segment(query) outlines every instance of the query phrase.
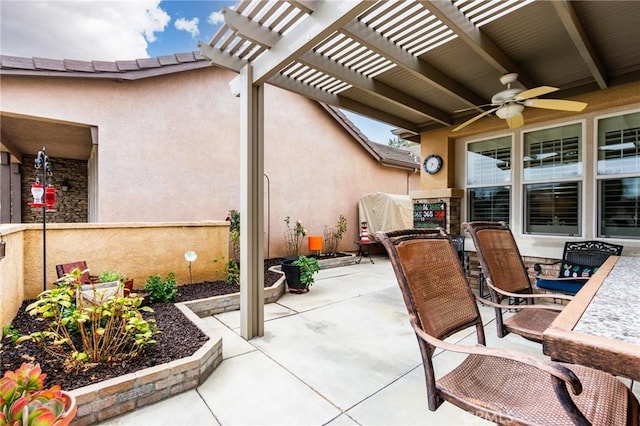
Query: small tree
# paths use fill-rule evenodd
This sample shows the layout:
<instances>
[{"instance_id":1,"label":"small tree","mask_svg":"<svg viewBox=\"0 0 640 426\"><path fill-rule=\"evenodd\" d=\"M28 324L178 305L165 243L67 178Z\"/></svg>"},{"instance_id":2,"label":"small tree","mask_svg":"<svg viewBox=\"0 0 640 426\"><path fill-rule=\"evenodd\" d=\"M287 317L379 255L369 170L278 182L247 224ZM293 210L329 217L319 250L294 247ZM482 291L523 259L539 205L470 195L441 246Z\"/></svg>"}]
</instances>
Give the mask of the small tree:
<instances>
[{"instance_id":1,"label":"small tree","mask_svg":"<svg viewBox=\"0 0 640 426\"><path fill-rule=\"evenodd\" d=\"M333 254L337 253L338 244L343 237L347 229L347 220L345 216L341 214L335 228L325 228L324 235L325 246L327 249L328 253Z\"/></svg>"},{"instance_id":2,"label":"small tree","mask_svg":"<svg viewBox=\"0 0 640 426\"><path fill-rule=\"evenodd\" d=\"M297 220L291 229L290 222L290 218L288 215L284 220L287 226L287 229L284 236L286 245L287 253L288 256L299 256L302 248L302 243L307 232L304 228L301 221Z\"/></svg>"}]
</instances>

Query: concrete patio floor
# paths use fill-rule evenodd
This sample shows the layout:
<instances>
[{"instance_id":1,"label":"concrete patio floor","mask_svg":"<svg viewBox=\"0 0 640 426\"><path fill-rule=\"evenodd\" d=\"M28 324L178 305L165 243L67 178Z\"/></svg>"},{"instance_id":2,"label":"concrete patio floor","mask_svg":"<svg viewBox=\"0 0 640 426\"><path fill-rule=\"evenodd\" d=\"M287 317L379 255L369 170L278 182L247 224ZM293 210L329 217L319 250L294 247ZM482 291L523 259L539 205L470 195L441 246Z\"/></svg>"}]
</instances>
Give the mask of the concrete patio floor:
<instances>
[{"instance_id":1,"label":"concrete patio floor","mask_svg":"<svg viewBox=\"0 0 640 426\"><path fill-rule=\"evenodd\" d=\"M276 303L265 305L265 336L247 341L239 337L240 311L224 313L206 319L223 337L223 362L202 385L196 389L99 424L102 425L445 425L490 424L445 402L436 412L429 412L426 403L426 392L420 354L390 262L385 258L375 255L373 264L364 259L361 264L321 270L310 292L302 295L286 294ZM541 346L514 335L501 339L496 337L493 310L481 306L480 310L484 321L488 346L512 348L542 357ZM437 374L444 374L461 360L461 355L441 352L433 359ZM459 333L451 339L475 344L475 335ZM640 386L635 385L635 394L640 398Z\"/></svg>"}]
</instances>

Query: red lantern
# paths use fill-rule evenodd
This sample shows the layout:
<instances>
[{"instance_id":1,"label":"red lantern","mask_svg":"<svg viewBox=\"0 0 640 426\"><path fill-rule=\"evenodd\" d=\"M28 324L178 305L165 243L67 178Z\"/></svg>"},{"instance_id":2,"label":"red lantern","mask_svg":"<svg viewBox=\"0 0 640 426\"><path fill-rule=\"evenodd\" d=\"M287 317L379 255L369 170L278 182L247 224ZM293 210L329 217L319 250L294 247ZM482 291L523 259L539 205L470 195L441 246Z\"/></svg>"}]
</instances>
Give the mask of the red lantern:
<instances>
[{"instance_id":1,"label":"red lantern","mask_svg":"<svg viewBox=\"0 0 640 426\"><path fill-rule=\"evenodd\" d=\"M45 202L47 207L47 211L53 211L56 209L54 209L56 201L56 191L54 187L48 186L45 190Z\"/></svg>"},{"instance_id":2,"label":"red lantern","mask_svg":"<svg viewBox=\"0 0 640 426\"><path fill-rule=\"evenodd\" d=\"M33 184L31 188L31 192L33 197L33 201L32 203L28 203L29 206L34 207L41 207L44 205L42 201L43 193L44 195L44 190L43 185L38 182L38 183Z\"/></svg>"}]
</instances>

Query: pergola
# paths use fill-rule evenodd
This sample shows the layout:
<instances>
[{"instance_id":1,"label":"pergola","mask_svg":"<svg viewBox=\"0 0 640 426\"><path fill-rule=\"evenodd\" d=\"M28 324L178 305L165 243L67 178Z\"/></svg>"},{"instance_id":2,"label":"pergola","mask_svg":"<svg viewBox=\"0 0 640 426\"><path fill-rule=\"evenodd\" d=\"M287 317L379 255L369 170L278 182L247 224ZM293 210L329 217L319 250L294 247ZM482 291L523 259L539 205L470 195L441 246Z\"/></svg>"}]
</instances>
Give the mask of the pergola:
<instances>
[{"instance_id":1,"label":"pergola","mask_svg":"<svg viewBox=\"0 0 640 426\"><path fill-rule=\"evenodd\" d=\"M580 95L639 80L640 72L640 1L545 1L523 0L492 1L482 0L389 1L243 0L235 8L224 10L225 22L209 43L199 43L200 52L213 64L240 73L231 83L231 90L241 96L241 335L247 339L264 334L263 291L263 87L266 83L397 126L412 136L460 123L485 110L493 94L503 89L498 77L506 73L518 73L517 87L524 89L545 85L561 88L553 97L579 99ZM475 126L469 126L465 132L472 135Z\"/></svg>"}]
</instances>

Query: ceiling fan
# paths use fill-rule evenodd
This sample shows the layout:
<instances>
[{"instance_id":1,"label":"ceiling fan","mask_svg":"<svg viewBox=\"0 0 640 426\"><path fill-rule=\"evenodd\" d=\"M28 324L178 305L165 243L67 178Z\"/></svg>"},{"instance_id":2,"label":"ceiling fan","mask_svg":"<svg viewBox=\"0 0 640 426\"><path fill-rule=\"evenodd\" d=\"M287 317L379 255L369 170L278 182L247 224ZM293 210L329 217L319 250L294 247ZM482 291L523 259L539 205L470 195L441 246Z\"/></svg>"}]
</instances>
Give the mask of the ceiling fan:
<instances>
[{"instance_id":1,"label":"ceiling fan","mask_svg":"<svg viewBox=\"0 0 640 426\"><path fill-rule=\"evenodd\" d=\"M452 131L457 131L467 126L483 117L495 112L495 115L506 121L508 126L512 129L520 127L524 125L524 119L522 113L525 107L530 107L554 110L580 112L586 108L587 103L575 101L556 99L537 99L537 97L559 90L557 87L542 86L526 90L518 88L512 88L511 84L518 80L518 73L509 73L500 77L500 82L507 87L493 96L489 105L494 108L487 110L454 128Z\"/></svg>"}]
</instances>

